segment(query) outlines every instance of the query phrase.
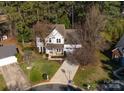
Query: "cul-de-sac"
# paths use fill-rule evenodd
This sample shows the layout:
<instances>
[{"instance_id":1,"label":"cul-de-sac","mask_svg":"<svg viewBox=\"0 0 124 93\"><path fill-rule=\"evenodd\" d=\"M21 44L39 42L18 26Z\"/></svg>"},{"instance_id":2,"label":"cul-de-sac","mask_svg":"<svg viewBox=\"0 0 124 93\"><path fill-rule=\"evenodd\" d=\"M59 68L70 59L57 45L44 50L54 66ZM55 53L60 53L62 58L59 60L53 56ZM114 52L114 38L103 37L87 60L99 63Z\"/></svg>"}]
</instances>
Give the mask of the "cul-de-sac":
<instances>
[{"instance_id":1,"label":"cul-de-sac","mask_svg":"<svg viewBox=\"0 0 124 93\"><path fill-rule=\"evenodd\" d=\"M116 2L108 1L0 1L0 91L124 91L124 1L114 1Z\"/></svg>"}]
</instances>

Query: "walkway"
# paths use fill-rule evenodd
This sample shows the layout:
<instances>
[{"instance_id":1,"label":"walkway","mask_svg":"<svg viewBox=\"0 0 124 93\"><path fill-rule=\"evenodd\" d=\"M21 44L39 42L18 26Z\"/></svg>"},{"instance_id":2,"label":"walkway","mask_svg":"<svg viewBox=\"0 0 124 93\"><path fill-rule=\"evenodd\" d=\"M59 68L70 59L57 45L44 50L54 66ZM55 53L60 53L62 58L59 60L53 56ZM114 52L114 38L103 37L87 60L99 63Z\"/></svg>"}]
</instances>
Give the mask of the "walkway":
<instances>
[{"instance_id":1,"label":"walkway","mask_svg":"<svg viewBox=\"0 0 124 93\"><path fill-rule=\"evenodd\" d=\"M25 90L30 87L30 85L25 75L17 63L12 63L14 64L10 64L5 66L0 67L0 69L1 71L7 86L9 90L15 90L13 91L18 90Z\"/></svg>"},{"instance_id":2,"label":"walkway","mask_svg":"<svg viewBox=\"0 0 124 93\"><path fill-rule=\"evenodd\" d=\"M61 66L53 77L50 81L51 82L63 83L67 84L68 82L68 80L73 80L74 77L79 67L79 65L72 64L66 60L65 60Z\"/></svg>"}]
</instances>

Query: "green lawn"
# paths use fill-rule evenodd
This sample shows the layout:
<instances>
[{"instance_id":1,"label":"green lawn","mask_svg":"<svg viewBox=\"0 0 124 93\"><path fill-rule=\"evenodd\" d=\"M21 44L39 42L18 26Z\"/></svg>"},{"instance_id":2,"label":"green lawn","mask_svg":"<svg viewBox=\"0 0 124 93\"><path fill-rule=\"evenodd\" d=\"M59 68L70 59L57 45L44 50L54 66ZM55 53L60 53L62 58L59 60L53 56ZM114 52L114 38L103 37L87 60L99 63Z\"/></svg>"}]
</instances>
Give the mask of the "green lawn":
<instances>
[{"instance_id":1,"label":"green lawn","mask_svg":"<svg viewBox=\"0 0 124 93\"><path fill-rule=\"evenodd\" d=\"M93 90L94 88L95 90L96 85L97 87L97 82L105 79L110 79L107 71L105 69L104 71L103 65L101 61L100 61L95 65L90 65L82 67L79 68L74 78L74 84L80 87L83 87L84 84L90 84ZM108 59L105 55L101 54L98 54L100 55L100 59L106 61L104 60L109 60L109 57Z\"/></svg>"},{"instance_id":2,"label":"green lawn","mask_svg":"<svg viewBox=\"0 0 124 93\"><path fill-rule=\"evenodd\" d=\"M37 59L32 62L32 69L31 70L27 70L26 68L28 65L26 63L20 64L21 68L23 69L31 83L34 84L40 82L42 82L44 80L42 76L43 73L47 73L50 79L52 76L53 76L60 66L60 63L53 61L49 61L45 59L41 58Z\"/></svg>"},{"instance_id":3,"label":"green lawn","mask_svg":"<svg viewBox=\"0 0 124 93\"><path fill-rule=\"evenodd\" d=\"M0 75L0 91L7 90L6 84L2 75Z\"/></svg>"},{"instance_id":4,"label":"green lawn","mask_svg":"<svg viewBox=\"0 0 124 93\"><path fill-rule=\"evenodd\" d=\"M108 78L107 72L106 74L105 71L101 68L97 66L90 66L86 67L82 68L84 69L80 68L79 68L74 78L74 84L80 87L83 87L83 84L90 84L91 85L94 90L97 84L97 80L98 81L105 79L109 79Z\"/></svg>"}]
</instances>

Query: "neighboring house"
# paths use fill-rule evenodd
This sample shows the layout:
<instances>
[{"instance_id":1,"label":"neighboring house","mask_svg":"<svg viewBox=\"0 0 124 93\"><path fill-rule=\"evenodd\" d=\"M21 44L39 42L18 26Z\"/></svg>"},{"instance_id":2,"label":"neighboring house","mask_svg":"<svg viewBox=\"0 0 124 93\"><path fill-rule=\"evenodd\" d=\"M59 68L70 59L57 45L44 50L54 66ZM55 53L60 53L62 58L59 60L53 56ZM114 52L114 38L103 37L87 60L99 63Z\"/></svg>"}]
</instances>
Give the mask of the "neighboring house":
<instances>
[{"instance_id":1,"label":"neighboring house","mask_svg":"<svg viewBox=\"0 0 124 93\"><path fill-rule=\"evenodd\" d=\"M15 56L17 52L16 47L15 45L8 45L6 46L0 46L0 66L8 65L9 64L16 63L17 61L17 60L16 56Z\"/></svg>"},{"instance_id":2,"label":"neighboring house","mask_svg":"<svg viewBox=\"0 0 124 93\"><path fill-rule=\"evenodd\" d=\"M124 35L123 35L115 47L116 48L112 50L112 57L115 61L120 62L121 62L122 65L124 65Z\"/></svg>"},{"instance_id":3,"label":"neighboring house","mask_svg":"<svg viewBox=\"0 0 124 93\"><path fill-rule=\"evenodd\" d=\"M3 35L2 37L0 34L0 41L6 40L8 38L7 35Z\"/></svg>"},{"instance_id":4,"label":"neighboring house","mask_svg":"<svg viewBox=\"0 0 124 93\"><path fill-rule=\"evenodd\" d=\"M49 55L52 56L64 56L64 53L71 53L75 50L73 49L80 48L81 46L81 44L77 43L76 40L78 38L75 32L75 29L65 29L65 26L62 24L56 24L58 25L54 25L52 30L48 36L46 36L45 41L45 46L42 41L41 39L40 41L40 37L36 37L36 45L39 51L40 52L44 52Z\"/></svg>"}]
</instances>

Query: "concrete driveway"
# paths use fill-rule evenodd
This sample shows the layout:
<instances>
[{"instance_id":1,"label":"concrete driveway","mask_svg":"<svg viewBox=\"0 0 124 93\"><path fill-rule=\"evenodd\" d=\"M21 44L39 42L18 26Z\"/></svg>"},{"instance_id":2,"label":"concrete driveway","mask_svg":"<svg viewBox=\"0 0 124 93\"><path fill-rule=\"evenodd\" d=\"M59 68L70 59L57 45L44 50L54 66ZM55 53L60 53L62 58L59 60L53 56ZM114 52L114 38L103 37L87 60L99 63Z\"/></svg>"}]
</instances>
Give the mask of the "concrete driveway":
<instances>
[{"instance_id":1,"label":"concrete driveway","mask_svg":"<svg viewBox=\"0 0 124 93\"><path fill-rule=\"evenodd\" d=\"M17 63L12 63L14 64L11 64L0 67L0 69L5 80L7 86L9 90L25 90L30 87L30 85L25 75L22 70Z\"/></svg>"},{"instance_id":2,"label":"concrete driveway","mask_svg":"<svg viewBox=\"0 0 124 93\"><path fill-rule=\"evenodd\" d=\"M73 64L72 64L66 60L65 60L61 66L58 70L50 81L51 82L56 82L63 83L67 84L68 82L68 80L73 80L74 77L79 67L79 65Z\"/></svg>"}]
</instances>

